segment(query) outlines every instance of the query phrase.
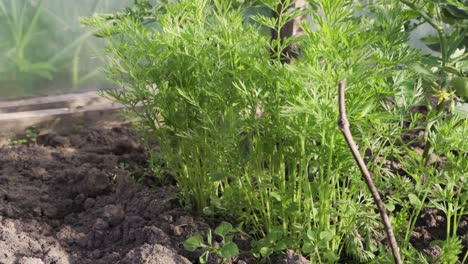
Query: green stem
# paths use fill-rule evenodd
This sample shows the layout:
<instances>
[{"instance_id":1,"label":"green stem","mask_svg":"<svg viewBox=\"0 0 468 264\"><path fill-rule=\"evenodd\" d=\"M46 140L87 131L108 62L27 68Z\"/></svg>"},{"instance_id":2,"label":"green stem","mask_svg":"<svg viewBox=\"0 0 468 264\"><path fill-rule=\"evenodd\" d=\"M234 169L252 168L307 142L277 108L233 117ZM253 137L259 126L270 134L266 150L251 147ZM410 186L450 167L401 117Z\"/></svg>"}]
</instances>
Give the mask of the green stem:
<instances>
[{"instance_id":1,"label":"green stem","mask_svg":"<svg viewBox=\"0 0 468 264\"><path fill-rule=\"evenodd\" d=\"M468 263L466 262L468 259L468 250L463 258L464 259L460 262L463 263Z\"/></svg>"},{"instance_id":2,"label":"green stem","mask_svg":"<svg viewBox=\"0 0 468 264\"><path fill-rule=\"evenodd\" d=\"M447 40L447 36L442 26L438 25L440 26L434 29L436 29L438 33L441 51L442 57L442 66L444 67L448 61L449 59L449 53ZM440 22L441 18L440 9L437 5L436 9L437 11L437 15L439 19Z\"/></svg>"},{"instance_id":3,"label":"green stem","mask_svg":"<svg viewBox=\"0 0 468 264\"><path fill-rule=\"evenodd\" d=\"M429 189L426 189L422 199L421 200L421 204L417 209L412 215L410 218L409 224L405 235L405 242L409 244L409 240L417 220L419 216L421 211L424 207L424 203L426 199L429 192Z\"/></svg>"},{"instance_id":4,"label":"green stem","mask_svg":"<svg viewBox=\"0 0 468 264\"><path fill-rule=\"evenodd\" d=\"M18 50L20 53L20 58L22 59L24 55L24 50L26 46L30 41L33 33L37 25L37 21L42 10L43 0L40 0L36 7L36 10L30 23L25 34L22 37L21 43L19 45Z\"/></svg>"},{"instance_id":5,"label":"green stem","mask_svg":"<svg viewBox=\"0 0 468 264\"><path fill-rule=\"evenodd\" d=\"M429 24L438 32L439 40L441 48L442 60L442 66L446 66L445 65L448 59L447 46L447 38L443 28L438 22L431 17L423 10L407 0L399 0L403 3L415 11ZM437 10L440 15L440 10L437 6L436 8Z\"/></svg>"}]
</instances>

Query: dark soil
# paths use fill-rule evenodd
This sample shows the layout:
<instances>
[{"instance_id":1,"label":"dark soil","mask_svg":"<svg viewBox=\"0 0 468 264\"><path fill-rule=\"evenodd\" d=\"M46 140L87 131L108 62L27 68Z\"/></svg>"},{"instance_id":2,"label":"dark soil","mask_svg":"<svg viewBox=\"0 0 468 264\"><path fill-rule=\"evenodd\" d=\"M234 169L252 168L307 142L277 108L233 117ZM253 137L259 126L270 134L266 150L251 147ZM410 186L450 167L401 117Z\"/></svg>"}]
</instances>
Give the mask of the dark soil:
<instances>
[{"instance_id":1,"label":"dark soil","mask_svg":"<svg viewBox=\"0 0 468 264\"><path fill-rule=\"evenodd\" d=\"M125 127L118 127L109 130L83 129L82 131L64 136L49 134L39 137L38 144L28 145L13 145L0 148L0 263L55 263L59 264L66 263L188 263L196 257L183 250L181 243L194 233L207 232L208 224L184 211L178 203L176 186L170 186L149 188L132 182L127 171L118 168L120 164L145 164L145 158L143 149L131 132Z\"/></svg>"},{"instance_id":2,"label":"dark soil","mask_svg":"<svg viewBox=\"0 0 468 264\"><path fill-rule=\"evenodd\" d=\"M175 264L196 262L200 251L192 253L183 249L182 244L187 238L197 233L204 233L215 224L192 215L181 207L177 198L177 188L173 186L162 186L136 183L125 167L145 167L146 159L144 149L126 125L110 129L85 129L62 135L48 134L38 137L37 144L4 146L0 148L0 264L80 263L133 263L148 263ZM435 257L430 242L435 239L443 239L437 230L444 228L444 220L437 211L425 211L418 223L412 241L417 248ZM300 256L289 252L279 263L308 263ZM231 261L235 263L255 263L251 258L243 257ZM459 229L466 234L468 230L468 222L466 218ZM220 262L212 259L213 263ZM468 238L465 234L465 243Z\"/></svg>"}]
</instances>

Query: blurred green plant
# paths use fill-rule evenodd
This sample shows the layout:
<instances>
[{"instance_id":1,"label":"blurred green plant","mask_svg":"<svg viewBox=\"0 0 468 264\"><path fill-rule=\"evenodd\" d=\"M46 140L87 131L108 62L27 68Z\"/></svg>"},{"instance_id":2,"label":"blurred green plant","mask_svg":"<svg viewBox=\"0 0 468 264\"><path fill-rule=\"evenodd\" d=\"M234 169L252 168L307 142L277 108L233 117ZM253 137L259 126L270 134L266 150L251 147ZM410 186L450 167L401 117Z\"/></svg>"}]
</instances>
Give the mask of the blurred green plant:
<instances>
[{"instance_id":1,"label":"blurred green plant","mask_svg":"<svg viewBox=\"0 0 468 264\"><path fill-rule=\"evenodd\" d=\"M11 143L17 145L21 145L36 144L37 142L37 138L39 133L39 129L36 127L32 127L27 129L26 129L23 137L11 141Z\"/></svg>"},{"instance_id":2,"label":"blurred green plant","mask_svg":"<svg viewBox=\"0 0 468 264\"><path fill-rule=\"evenodd\" d=\"M92 58L102 47L97 41L89 38L93 35L79 27L78 16L91 14L98 11L107 10L112 11L109 1L88 0L77 2L70 2L54 0L0 0L0 96L4 98L8 97L29 96L37 94L43 94L53 90L58 91L75 90L93 84L105 83L103 78L99 77L99 68L102 64L102 60L96 60ZM127 1L121 0L120 5L127 3Z\"/></svg>"},{"instance_id":3,"label":"blurred green plant","mask_svg":"<svg viewBox=\"0 0 468 264\"><path fill-rule=\"evenodd\" d=\"M0 69L3 86L7 83L14 85L10 82L22 81L29 82L36 76L51 79L55 68L49 63L43 61L47 58L43 56L51 51L45 51L41 53L34 52L45 43L33 42L33 38L37 33L37 27L47 27L44 22L40 19L40 15L44 1L40 0L37 4L36 8L27 8L32 4L24 0L22 5L18 6L18 1L4 1L0 2L0 17L1 21L2 51L2 68ZM25 49L32 43L31 49L27 50ZM31 58L32 52L37 58ZM21 76L22 72L27 73Z\"/></svg>"}]
</instances>

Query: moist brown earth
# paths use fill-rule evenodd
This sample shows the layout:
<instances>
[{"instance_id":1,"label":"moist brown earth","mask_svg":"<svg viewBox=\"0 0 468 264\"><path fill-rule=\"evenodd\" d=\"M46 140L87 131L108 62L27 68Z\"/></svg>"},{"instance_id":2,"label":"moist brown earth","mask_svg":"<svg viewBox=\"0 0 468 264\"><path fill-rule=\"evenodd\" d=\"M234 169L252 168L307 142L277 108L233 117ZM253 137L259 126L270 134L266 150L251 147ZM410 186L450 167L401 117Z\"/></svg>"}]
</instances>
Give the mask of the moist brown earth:
<instances>
[{"instance_id":1,"label":"moist brown earth","mask_svg":"<svg viewBox=\"0 0 468 264\"><path fill-rule=\"evenodd\" d=\"M127 126L119 126L111 129L96 129L82 128L76 131L60 135L51 133L38 137L37 143L25 145L12 145L0 147L0 264L17 264L119 263L175 264L196 262L201 251L189 252L183 249L182 243L189 237L197 233L205 234L209 228L216 227L213 223L194 216L182 208L178 201L177 187L152 184L150 179L143 185L136 183L126 168L147 166L144 148ZM437 211L426 211L416 227L412 241L417 248L431 255L430 241L439 238L434 228L439 229L445 224ZM276 263L308 263L302 256L289 252ZM254 259L245 256L235 259L230 263L255 263ZM468 232L468 221L464 221L462 231ZM211 263L220 263L219 259L211 258Z\"/></svg>"}]
</instances>

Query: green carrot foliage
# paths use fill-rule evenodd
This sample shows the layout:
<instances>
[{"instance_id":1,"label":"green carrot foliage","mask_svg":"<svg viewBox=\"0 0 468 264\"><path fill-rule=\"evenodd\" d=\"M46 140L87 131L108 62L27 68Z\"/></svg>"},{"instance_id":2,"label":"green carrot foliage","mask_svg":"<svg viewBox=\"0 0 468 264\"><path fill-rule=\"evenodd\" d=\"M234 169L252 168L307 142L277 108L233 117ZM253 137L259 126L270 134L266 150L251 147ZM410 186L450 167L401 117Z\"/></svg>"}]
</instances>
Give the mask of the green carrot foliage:
<instances>
[{"instance_id":1,"label":"green carrot foliage","mask_svg":"<svg viewBox=\"0 0 468 264\"><path fill-rule=\"evenodd\" d=\"M312 263L334 263L347 258L360 263L389 259L375 239L381 239L382 229L377 212L338 128L337 85L342 78L348 79L347 102L348 118L362 152L370 152L368 165L375 174L377 184L385 189L402 185L402 195L384 198L391 212L402 199L410 205L392 217L399 240L407 241L402 251L407 258L423 258L412 250L408 237L421 210L425 206L430 195L420 181L415 193L407 175L416 176L421 170L430 171L411 157L404 162L411 163L406 175L397 175L383 164L386 159L403 157L407 145L401 141L401 135L409 130L403 123L413 118L416 125L418 120L411 109L423 101L420 73L414 71L415 62L423 64L421 53L407 45L409 33L403 26L414 16L400 1L373 1L368 5L342 0L310 0L307 9L280 13L276 21L270 14L277 11L278 1L259 1L193 0L137 6L130 12L88 18L86 22L95 26L99 35L108 38L108 75L123 88L105 94L130 107L138 118L139 129L149 146L156 140L159 144L159 150L149 149L154 167L164 165L165 174L158 174L162 181L168 172L175 177L183 203L195 212L206 217L220 217L236 224L242 224L253 238L252 251L255 256L266 258L275 253L293 249L309 257ZM309 17L302 25L305 35L288 37L283 40L271 40L270 32L280 28L302 13ZM448 230L452 235L466 208L466 199L453 205L459 207ZM279 52L288 46L297 48L297 56L288 64L283 63ZM193 237L186 246L192 250L202 245L203 237ZM459 252L460 244L454 237L443 246L451 247L453 252ZM453 197L433 199L434 206L441 206ZM411 216L409 226L402 222L404 213ZM452 177L449 169L443 177ZM287 7L293 1L284 1ZM454 185L450 191L459 191Z\"/></svg>"}]
</instances>

